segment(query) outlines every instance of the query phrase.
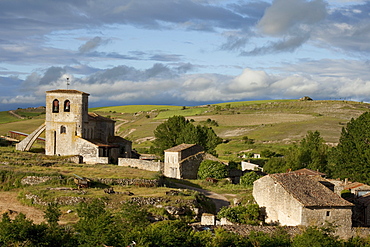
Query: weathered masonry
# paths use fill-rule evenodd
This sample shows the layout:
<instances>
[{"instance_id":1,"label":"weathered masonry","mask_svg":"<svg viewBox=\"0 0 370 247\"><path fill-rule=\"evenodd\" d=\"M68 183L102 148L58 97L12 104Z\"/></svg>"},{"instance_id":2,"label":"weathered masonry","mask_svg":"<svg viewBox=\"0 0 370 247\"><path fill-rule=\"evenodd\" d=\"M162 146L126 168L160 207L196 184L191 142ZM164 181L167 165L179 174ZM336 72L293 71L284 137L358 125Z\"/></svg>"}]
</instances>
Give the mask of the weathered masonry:
<instances>
[{"instance_id":1,"label":"weathered masonry","mask_svg":"<svg viewBox=\"0 0 370 247\"><path fill-rule=\"evenodd\" d=\"M204 154L203 149L201 146L194 144L181 144L179 145L165 150L164 175L168 177L180 179L193 179L197 178L197 174L200 163L204 160L205 152Z\"/></svg>"},{"instance_id":2,"label":"weathered masonry","mask_svg":"<svg viewBox=\"0 0 370 247\"><path fill-rule=\"evenodd\" d=\"M322 183L323 179L319 176L314 176L302 175L294 173L282 173L280 174L270 174L259 179L254 182L253 191L253 195L259 206L265 209L266 217L266 221L272 223L278 223L282 225L293 226L301 225L306 226L322 226L326 222L330 222L338 226L338 231L343 230L343 231L350 230L352 225L352 210L353 204L345 200L331 190Z\"/></svg>"},{"instance_id":3,"label":"weathered masonry","mask_svg":"<svg viewBox=\"0 0 370 247\"><path fill-rule=\"evenodd\" d=\"M88 98L89 94L75 90L54 90L46 92L46 116L45 123L20 143L16 146L18 150L27 150L32 144L32 139L40 135L43 130L45 130L45 155L77 155L81 157L81 161L87 163L117 163L119 157L131 157L131 151L132 143L129 141L114 135L114 129L115 121L101 116L94 113L88 113Z\"/></svg>"}]
</instances>

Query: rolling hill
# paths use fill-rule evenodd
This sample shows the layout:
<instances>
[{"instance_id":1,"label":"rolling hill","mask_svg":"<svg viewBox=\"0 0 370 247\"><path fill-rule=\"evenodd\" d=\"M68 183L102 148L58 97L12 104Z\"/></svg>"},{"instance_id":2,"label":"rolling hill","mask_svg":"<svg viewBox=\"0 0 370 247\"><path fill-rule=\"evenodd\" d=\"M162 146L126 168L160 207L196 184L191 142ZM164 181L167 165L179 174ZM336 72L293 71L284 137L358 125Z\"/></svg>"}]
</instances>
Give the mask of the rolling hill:
<instances>
[{"instance_id":1,"label":"rolling hill","mask_svg":"<svg viewBox=\"0 0 370 247\"><path fill-rule=\"evenodd\" d=\"M153 132L157 126L171 116L182 115L196 124L210 124L217 134L226 141L217 148L218 155L226 159L232 157L236 154L249 151L258 152L266 148L276 150L290 145L301 140L306 135L307 131L319 131L326 142L333 145L337 144L342 129L351 118L356 118L364 112L370 110L370 104L350 101L310 101L288 100L264 100L226 103L191 107L179 106L166 106L146 105L102 107L89 110L116 120L116 134L133 141L133 148L143 152L151 146L151 142L154 138ZM30 116L26 119L21 120L11 116L6 112L0 112L0 135L6 135L9 130L15 130L30 133L42 123L44 115ZM254 141L254 145L247 145L241 139L246 136Z\"/></svg>"}]
</instances>

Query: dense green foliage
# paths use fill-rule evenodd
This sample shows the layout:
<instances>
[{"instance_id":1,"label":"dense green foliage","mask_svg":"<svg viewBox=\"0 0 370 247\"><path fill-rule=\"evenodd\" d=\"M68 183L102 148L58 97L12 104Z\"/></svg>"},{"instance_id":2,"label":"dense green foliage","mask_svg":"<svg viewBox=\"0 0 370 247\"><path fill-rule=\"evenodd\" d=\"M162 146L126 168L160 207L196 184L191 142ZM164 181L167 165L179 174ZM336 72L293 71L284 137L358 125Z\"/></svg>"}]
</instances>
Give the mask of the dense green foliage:
<instances>
[{"instance_id":1,"label":"dense green foliage","mask_svg":"<svg viewBox=\"0 0 370 247\"><path fill-rule=\"evenodd\" d=\"M368 175L370 168L370 127L370 112L364 113L356 119L352 119L342 131L338 146L331 151L330 155L330 159L332 166L332 171L333 177L348 178L353 181L370 183L370 179Z\"/></svg>"},{"instance_id":2,"label":"dense green foliage","mask_svg":"<svg viewBox=\"0 0 370 247\"><path fill-rule=\"evenodd\" d=\"M232 207L225 207L221 208L221 209L217 215L218 218L226 218L230 221L234 223L239 223L252 225L256 225L260 222L259 219L260 212L259 207L257 204L249 204L247 205L240 205Z\"/></svg>"},{"instance_id":3,"label":"dense green foliage","mask_svg":"<svg viewBox=\"0 0 370 247\"><path fill-rule=\"evenodd\" d=\"M186 222L178 220L168 221L163 221L152 223L148 220L148 214L145 209L135 204L125 203L119 212L113 213L107 210L103 201L99 200L94 200L89 203L83 203L79 205L78 212L80 219L76 224L68 226L58 225L56 220L59 214L58 206L54 204L49 205L46 215L49 224L42 223L36 224L29 220L21 213L12 220L7 213L3 214L0 223L0 245L5 247L18 246L36 247L45 246L65 247L74 246L128 246L134 242L138 246L179 246L220 247L224 246L269 247L298 247L309 246L316 247L327 246L331 247L342 246L369 246L370 242L368 238L353 238L346 241L340 240L332 235L333 227L310 227L294 237L290 237L284 228L278 228L272 233L257 232L253 231L246 236L242 236L234 232L229 232L222 228L217 228L213 230L195 231ZM227 217L239 223L258 224L258 208L256 204L222 209L218 216Z\"/></svg>"},{"instance_id":4,"label":"dense green foliage","mask_svg":"<svg viewBox=\"0 0 370 247\"><path fill-rule=\"evenodd\" d=\"M257 173L252 171L252 172L245 173L240 179L240 184L246 186L252 186L254 181L258 179L263 176L257 174Z\"/></svg>"},{"instance_id":5,"label":"dense green foliage","mask_svg":"<svg viewBox=\"0 0 370 247\"><path fill-rule=\"evenodd\" d=\"M328 165L328 146L325 144L323 139L318 131L312 132L313 131L308 131L307 135L303 138L299 144L288 149L284 155L284 157L273 157L264 165L264 170L269 173L285 172L289 170L296 170L306 168L313 170L317 170L321 172L329 172Z\"/></svg>"},{"instance_id":6,"label":"dense green foliage","mask_svg":"<svg viewBox=\"0 0 370 247\"><path fill-rule=\"evenodd\" d=\"M228 170L226 165L220 162L208 160L204 160L206 161L202 161L199 167L198 172L198 178L203 179L210 177L211 178L221 179L226 177L228 174Z\"/></svg>"},{"instance_id":7,"label":"dense green foliage","mask_svg":"<svg viewBox=\"0 0 370 247\"><path fill-rule=\"evenodd\" d=\"M323 228L312 227L308 227L303 233L294 237L292 245L294 247L304 247L308 246L315 247L338 247L343 246L341 242L337 238L332 235L330 230Z\"/></svg>"},{"instance_id":8,"label":"dense green foliage","mask_svg":"<svg viewBox=\"0 0 370 247\"><path fill-rule=\"evenodd\" d=\"M155 152L162 155L164 150L175 146L184 143L193 144L197 144L203 147L206 152L213 154L215 154L215 150L216 146L222 142L222 139L218 137L215 133L212 128L198 125L196 126L182 116L172 116L168 120L161 124L155 129L154 134L156 138L153 143Z\"/></svg>"}]
</instances>

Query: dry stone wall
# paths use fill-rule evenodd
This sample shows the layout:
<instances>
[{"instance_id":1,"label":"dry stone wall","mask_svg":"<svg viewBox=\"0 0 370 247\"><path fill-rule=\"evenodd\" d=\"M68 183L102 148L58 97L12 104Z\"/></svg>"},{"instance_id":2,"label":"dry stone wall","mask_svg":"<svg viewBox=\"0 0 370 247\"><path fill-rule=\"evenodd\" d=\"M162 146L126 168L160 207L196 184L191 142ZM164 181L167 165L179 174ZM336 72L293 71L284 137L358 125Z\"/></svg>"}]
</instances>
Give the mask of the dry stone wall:
<instances>
[{"instance_id":1,"label":"dry stone wall","mask_svg":"<svg viewBox=\"0 0 370 247\"><path fill-rule=\"evenodd\" d=\"M119 158L118 162L118 166L121 166L132 167L144 170L153 171L163 171L163 163L162 163L159 161L149 161L137 159L125 158Z\"/></svg>"}]
</instances>

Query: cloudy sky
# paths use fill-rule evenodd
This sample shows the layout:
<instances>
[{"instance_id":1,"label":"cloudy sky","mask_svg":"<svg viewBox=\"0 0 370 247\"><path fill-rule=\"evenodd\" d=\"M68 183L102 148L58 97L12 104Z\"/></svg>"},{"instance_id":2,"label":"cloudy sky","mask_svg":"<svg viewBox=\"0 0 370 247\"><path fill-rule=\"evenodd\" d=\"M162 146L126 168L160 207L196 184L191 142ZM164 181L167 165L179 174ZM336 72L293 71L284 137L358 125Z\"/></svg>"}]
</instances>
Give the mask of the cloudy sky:
<instances>
[{"instance_id":1,"label":"cloudy sky","mask_svg":"<svg viewBox=\"0 0 370 247\"><path fill-rule=\"evenodd\" d=\"M230 0L50 0L0 0L0 111L21 107L45 105L45 90L67 89L67 77L70 82L68 88L90 93L90 106L139 104L196 105L232 101L264 99L296 99L307 95L314 99L344 99L370 102L370 2L359 0L268 0L262 1Z\"/></svg>"}]
</instances>

